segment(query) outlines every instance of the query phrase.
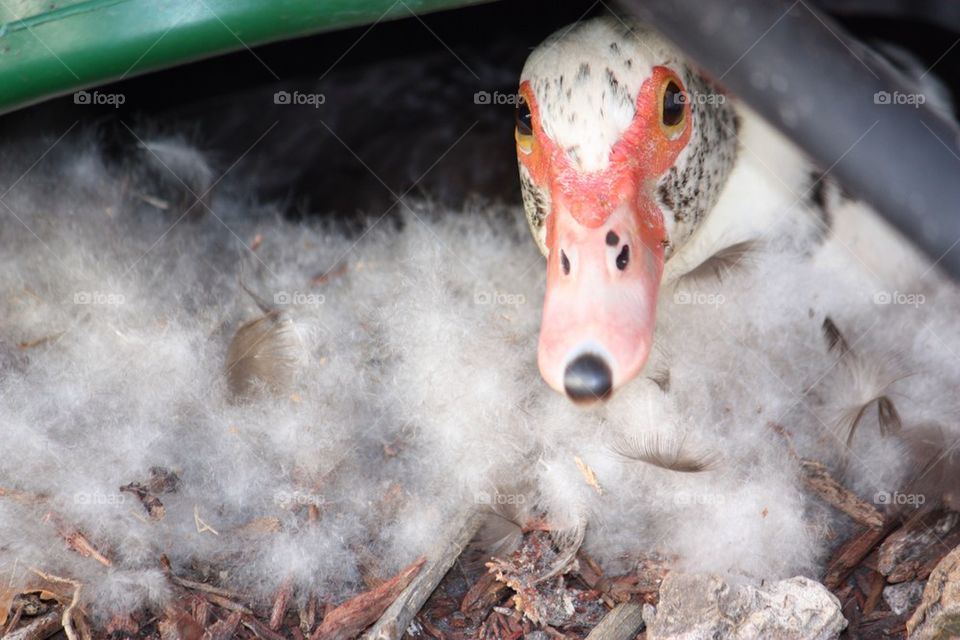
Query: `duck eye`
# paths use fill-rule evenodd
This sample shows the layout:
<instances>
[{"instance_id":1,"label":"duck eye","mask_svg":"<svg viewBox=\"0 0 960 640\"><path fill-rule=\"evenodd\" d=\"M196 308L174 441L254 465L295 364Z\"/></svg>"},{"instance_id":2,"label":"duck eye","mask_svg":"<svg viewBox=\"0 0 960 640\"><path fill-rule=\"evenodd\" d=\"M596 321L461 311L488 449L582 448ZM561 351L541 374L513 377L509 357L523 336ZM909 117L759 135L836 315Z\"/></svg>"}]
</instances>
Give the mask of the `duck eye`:
<instances>
[{"instance_id":1,"label":"duck eye","mask_svg":"<svg viewBox=\"0 0 960 640\"><path fill-rule=\"evenodd\" d=\"M663 126L669 130L673 130L679 128L683 123L685 116L685 108L686 96L676 81L671 79L666 82L662 95L661 110L661 118Z\"/></svg>"},{"instance_id":2,"label":"duck eye","mask_svg":"<svg viewBox=\"0 0 960 640\"><path fill-rule=\"evenodd\" d=\"M526 135L532 135L532 115L526 101L521 97L518 102L515 111L516 126L519 134Z\"/></svg>"},{"instance_id":3,"label":"duck eye","mask_svg":"<svg viewBox=\"0 0 960 640\"><path fill-rule=\"evenodd\" d=\"M532 115L525 99L521 96L518 101L515 111L515 119L516 123L515 136L519 149L523 152L528 154L532 151L533 138Z\"/></svg>"},{"instance_id":4,"label":"duck eye","mask_svg":"<svg viewBox=\"0 0 960 640\"><path fill-rule=\"evenodd\" d=\"M629 261L629 245L624 245L621 250L616 259L616 265L618 270L624 271L628 265Z\"/></svg>"}]
</instances>

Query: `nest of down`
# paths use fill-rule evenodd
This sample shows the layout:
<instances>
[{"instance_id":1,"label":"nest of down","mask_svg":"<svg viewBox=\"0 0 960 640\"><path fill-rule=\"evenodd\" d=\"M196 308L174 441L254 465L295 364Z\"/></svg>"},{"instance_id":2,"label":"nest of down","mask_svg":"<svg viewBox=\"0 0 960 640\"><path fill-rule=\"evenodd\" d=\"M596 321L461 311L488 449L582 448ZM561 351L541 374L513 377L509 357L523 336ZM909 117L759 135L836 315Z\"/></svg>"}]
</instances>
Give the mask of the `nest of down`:
<instances>
[{"instance_id":1,"label":"nest of down","mask_svg":"<svg viewBox=\"0 0 960 640\"><path fill-rule=\"evenodd\" d=\"M483 514L475 544L480 558L507 557L530 531L548 532L556 562L542 569L561 573L579 549L610 574L628 573L649 562L755 582L799 575L822 577L830 556L857 526L896 511L881 498L911 489L931 504L957 499L910 484L930 447L948 447L957 437L957 296L953 287L935 278L922 284L923 304L876 304L876 289L768 235L735 270L705 268L664 288L654 354L644 375L601 406L581 409L544 387L536 368L536 342L543 288L542 258L528 237L520 208L481 204L450 212L425 202L403 202L393 217L371 218L362 233L345 233L328 225L292 222L229 183L199 199L194 183L211 174L204 157L186 144L158 140L119 164L106 159L95 144L57 146L34 167L27 153L7 152L0 275L0 430L0 559L5 613L13 596L39 590L61 599L94 625L171 606L186 585L203 583L268 607L282 593L292 610L335 605L387 582L436 547L440 533ZM846 512L810 487L816 474L845 487ZM809 232L803 219L784 222L786 237Z\"/></svg>"}]
</instances>

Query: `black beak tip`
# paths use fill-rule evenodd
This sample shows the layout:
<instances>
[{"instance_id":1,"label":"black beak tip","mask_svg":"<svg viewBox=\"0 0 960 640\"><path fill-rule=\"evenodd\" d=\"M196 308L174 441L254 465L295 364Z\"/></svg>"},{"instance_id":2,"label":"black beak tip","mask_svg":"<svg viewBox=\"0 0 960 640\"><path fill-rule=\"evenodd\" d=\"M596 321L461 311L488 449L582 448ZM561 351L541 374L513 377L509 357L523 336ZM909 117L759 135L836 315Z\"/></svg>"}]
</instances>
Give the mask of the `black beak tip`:
<instances>
[{"instance_id":1,"label":"black beak tip","mask_svg":"<svg viewBox=\"0 0 960 640\"><path fill-rule=\"evenodd\" d=\"M612 391L612 373L610 367L602 357L594 354L584 354L579 356L567 365L564 375L564 386L567 396L576 403L587 403L608 398Z\"/></svg>"}]
</instances>

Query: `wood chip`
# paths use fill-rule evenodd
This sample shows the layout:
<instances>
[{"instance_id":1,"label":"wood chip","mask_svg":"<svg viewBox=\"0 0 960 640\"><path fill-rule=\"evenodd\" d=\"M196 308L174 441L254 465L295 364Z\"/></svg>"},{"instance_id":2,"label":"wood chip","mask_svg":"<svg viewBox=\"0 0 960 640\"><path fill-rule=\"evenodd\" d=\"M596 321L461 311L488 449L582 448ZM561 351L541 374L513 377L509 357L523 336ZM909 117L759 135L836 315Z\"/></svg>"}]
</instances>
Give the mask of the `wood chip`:
<instances>
[{"instance_id":1,"label":"wood chip","mask_svg":"<svg viewBox=\"0 0 960 640\"><path fill-rule=\"evenodd\" d=\"M577 564L572 573L582 580L587 587L598 592L604 603L608 608L612 609L616 606L617 602L609 593L610 585L610 581L606 579L601 568L586 552L581 549L577 554Z\"/></svg>"},{"instance_id":2,"label":"wood chip","mask_svg":"<svg viewBox=\"0 0 960 640\"><path fill-rule=\"evenodd\" d=\"M347 640L356 637L379 618L411 583L420 572L426 562L426 557L421 557L392 578L377 588L354 597L332 610L326 615L315 633L311 636L311 640ZM400 634L406 627L405 624L400 630ZM391 637L399 638L399 634Z\"/></svg>"},{"instance_id":3,"label":"wood chip","mask_svg":"<svg viewBox=\"0 0 960 640\"><path fill-rule=\"evenodd\" d=\"M0 603L0 624L5 625L4 634L15 628L18 624L21 618L25 608L25 604L21 602L16 608L12 617L8 623L7 618L9 614L9 608L7 600Z\"/></svg>"},{"instance_id":4,"label":"wood chip","mask_svg":"<svg viewBox=\"0 0 960 640\"><path fill-rule=\"evenodd\" d=\"M282 624L286 611L289 600L293 593L293 583L292 578L287 577L283 582L277 592L272 609L269 623L269 627L275 631L279 629Z\"/></svg>"},{"instance_id":5,"label":"wood chip","mask_svg":"<svg viewBox=\"0 0 960 640\"><path fill-rule=\"evenodd\" d=\"M857 567L860 563L894 528L894 524L888 524L883 527L867 529L849 540L837 553L829 564L823 583L829 590L836 590L849 575L852 570Z\"/></svg>"},{"instance_id":6,"label":"wood chip","mask_svg":"<svg viewBox=\"0 0 960 640\"><path fill-rule=\"evenodd\" d=\"M878 557L878 570L887 577L889 583L899 583L917 579L926 579L939 561L954 547L960 544L960 515L953 513L934 512L930 514L922 514L910 520L886 539L880 547Z\"/></svg>"},{"instance_id":7,"label":"wood chip","mask_svg":"<svg viewBox=\"0 0 960 640\"><path fill-rule=\"evenodd\" d=\"M117 614L112 617L108 623L105 630L107 635L118 640L122 638L135 638L139 636L140 630L140 625L135 618L129 615L125 615Z\"/></svg>"},{"instance_id":8,"label":"wood chip","mask_svg":"<svg viewBox=\"0 0 960 640\"><path fill-rule=\"evenodd\" d=\"M29 570L41 578L49 582L68 586L72 588L72 595L69 603L63 610L60 621L65 633L69 640L76 640L77 638L73 622L74 613L79 609L78 604L80 600L80 595L83 585L78 581L50 574L45 573L34 568Z\"/></svg>"},{"instance_id":9,"label":"wood chip","mask_svg":"<svg viewBox=\"0 0 960 640\"><path fill-rule=\"evenodd\" d=\"M253 613L249 608L232 600L219 595L218 594L208 593L204 597L215 605L234 612L238 612L245 614L252 615Z\"/></svg>"},{"instance_id":10,"label":"wood chip","mask_svg":"<svg viewBox=\"0 0 960 640\"><path fill-rule=\"evenodd\" d=\"M672 560L658 555L654 554L641 559L634 573L609 578L610 583L609 594L618 602L625 602L634 599L638 599L645 603L654 604L658 603L660 586L663 580L669 572Z\"/></svg>"},{"instance_id":11,"label":"wood chip","mask_svg":"<svg viewBox=\"0 0 960 640\"><path fill-rule=\"evenodd\" d=\"M877 528L882 526L884 522L883 516L876 507L868 503L836 481L824 465L818 462L807 459L801 459L800 464L805 484L818 496L833 507L847 515L857 522L871 528Z\"/></svg>"},{"instance_id":12,"label":"wood chip","mask_svg":"<svg viewBox=\"0 0 960 640\"><path fill-rule=\"evenodd\" d=\"M536 625L560 627L575 626L588 628L598 623L608 611L597 591L580 589L568 583L564 576L559 574L544 578L557 563L557 557L565 555L562 550L559 555L548 532L536 531L525 536L523 544L506 559L493 558L486 566L503 582L515 592L512 602L516 610Z\"/></svg>"},{"instance_id":13,"label":"wood chip","mask_svg":"<svg viewBox=\"0 0 960 640\"><path fill-rule=\"evenodd\" d=\"M164 616L157 624L161 640L202 640L204 633L203 627L186 611L179 606L171 605L165 609Z\"/></svg>"},{"instance_id":14,"label":"wood chip","mask_svg":"<svg viewBox=\"0 0 960 640\"><path fill-rule=\"evenodd\" d=\"M864 616L870 615L875 609L880 600L886 582L883 575L876 571L871 571L869 589L865 592L866 598L863 607L863 612Z\"/></svg>"},{"instance_id":15,"label":"wood chip","mask_svg":"<svg viewBox=\"0 0 960 640\"><path fill-rule=\"evenodd\" d=\"M62 628L61 617L61 610L57 608L35 619L28 624L3 636L3 640L44 640L58 632Z\"/></svg>"},{"instance_id":16,"label":"wood chip","mask_svg":"<svg viewBox=\"0 0 960 640\"><path fill-rule=\"evenodd\" d=\"M418 575L381 617L364 637L372 640L399 639L450 568L477 533L483 521L483 513L472 508L453 520L454 525L439 536L440 544L428 555L429 559L424 571Z\"/></svg>"},{"instance_id":17,"label":"wood chip","mask_svg":"<svg viewBox=\"0 0 960 640\"><path fill-rule=\"evenodd\" d=\"M286 640L284 636L274 631L253 616L248 614L244 614L241 619L242 625L254 633L254 635L262 640Z\"/></svg>"},{"instance_id":18,"label":"wood chip","mask_svg":"<svg viewBox=\"0 0 960 640\"><path fill-rule=\"evenodd\" d=\"M642 605L636 602L630 601L618 605L604 617L602 621L587 635L587 640L631 640L640 632L644 625L642 613Z\"/></svg>"},{"instance_id":19,"label":"wood chip","mask_svg":"<svg viewBox=\"0 0 960 640\"><path fill-rule=\"evenodd\" d=\"M205 583L179 577L173 574L170 562L166 555L161 555L159 563L164 573L171 581L187 589L216 594L230 599L243 600L248 600L251 598L246 594L228 590Z\"/></svg>"},{"instance_id":20,"label":"wood chip","mask_svg":"<svg viewBox=\"0 0 960 640\"><path fill-rule=\"evenodd\" d=\"M481 619L486 617L494 606L503 600L509 592L509 588L497 579L493 573L484 573L467 592L460 606L460 611L469 618Z\"/></svg>"},{"instance_id":21,"label":"wood chip","mask_svg":"<svg viewBox=\"0 0 960 640\"><path fill-rule=\"evenodd\" d=\"M889 611L880 611L878 610L868 615L864 615L861 619L859 627L856 630L859 638L865 639L872 639L903 638L906 634L905 624L903 619Z\"/></svg>"},{"instance_id":22,"label":"wood chip","mask_svg":"<svg viewBox=\"0 0 960 640\"><path fill-rule=\"evenodd\" d=\"M586 585L592 589L604 590L601 583L604 579L604 574L602 568L582 549L577 552L578 569L575 573L583 580Z\"/></svg>"},{"instance_id":23,"label":"wood chip","mask_svg":"<svg viewBox=\"0 0 960 640\"><path fill-rule=\"evenodd\" d=\"M98 562L107 567L112 566L112 561L95 547L80 530L73 526L66 523L59 514L51 512L46 515L46 520L51 523L65 541L70 549L82 556L94 559Z\"/></svg>"},{"instance_id":24,"label":"wood chip","mask_svg":"<svg viewBox=\"0 0 960 640\"><path fill-rule=\"evenodd\" d=\"M192 616L202 627L206 627L208 625L212 615L211 609L212 607L211 603L206 599L199 597L192 597Z\"/></svg>"},{"instance_id":25,"label":"wood chip","mask_svg":"<svg viewBox=\"0 0 960 640\"><path fill-rule=\"evenodd\" d=\"M906 625L909 638L916 640L937 640L957 637L960 633L960 547L957 547L944 558L932 573L925 587L922 601Z\"/></svg>"},{"instance_id":26,"label":"wood chip","mask_svg":"<svg viewBox=\"0 0 960 640\"><path fill-rule=\"evenodd\" d=\"M240 612L235 612L226 618L215 623L207 628L204 640L228 640L233 637L240 623L242 615Z\"/></svg>"}]
</instances>

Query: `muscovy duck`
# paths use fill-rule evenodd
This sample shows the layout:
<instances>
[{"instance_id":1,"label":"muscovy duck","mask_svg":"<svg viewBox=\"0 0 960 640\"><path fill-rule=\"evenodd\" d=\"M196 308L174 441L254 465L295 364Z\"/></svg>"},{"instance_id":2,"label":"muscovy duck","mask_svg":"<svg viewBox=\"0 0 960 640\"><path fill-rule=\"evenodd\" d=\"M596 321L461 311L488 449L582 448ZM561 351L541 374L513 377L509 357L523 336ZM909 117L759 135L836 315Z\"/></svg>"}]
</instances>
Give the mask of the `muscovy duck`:
<instances>
[{"instance_id":1,"label":"muscovy duck","mask_svg":"<svg viewBox=\"0 0 960 640\"><path fill-rule=\"evenodd\" d=\"M824 214L819 241L830 226L826 191L837 192L795 148L754 114L700 75L669 42L645 26L609 16L578 23L554 34L532 52L521 73L515 135L524 206L532 235L547 260L547 283L538 351L539 368L547 384L578 402L604 399L643 370L651 351L661 284L717 257L720 262L738 262L737 241L763 236L764 228L788 215ZM870 211L858 205L831 234L854 234L839 240L857 268L884 281L919 275L922 261ZM864 233L871 234L872 254L858 255ZM861 229L854 229L862 215L871 218Z\"/></svg>"}]
</instances>

